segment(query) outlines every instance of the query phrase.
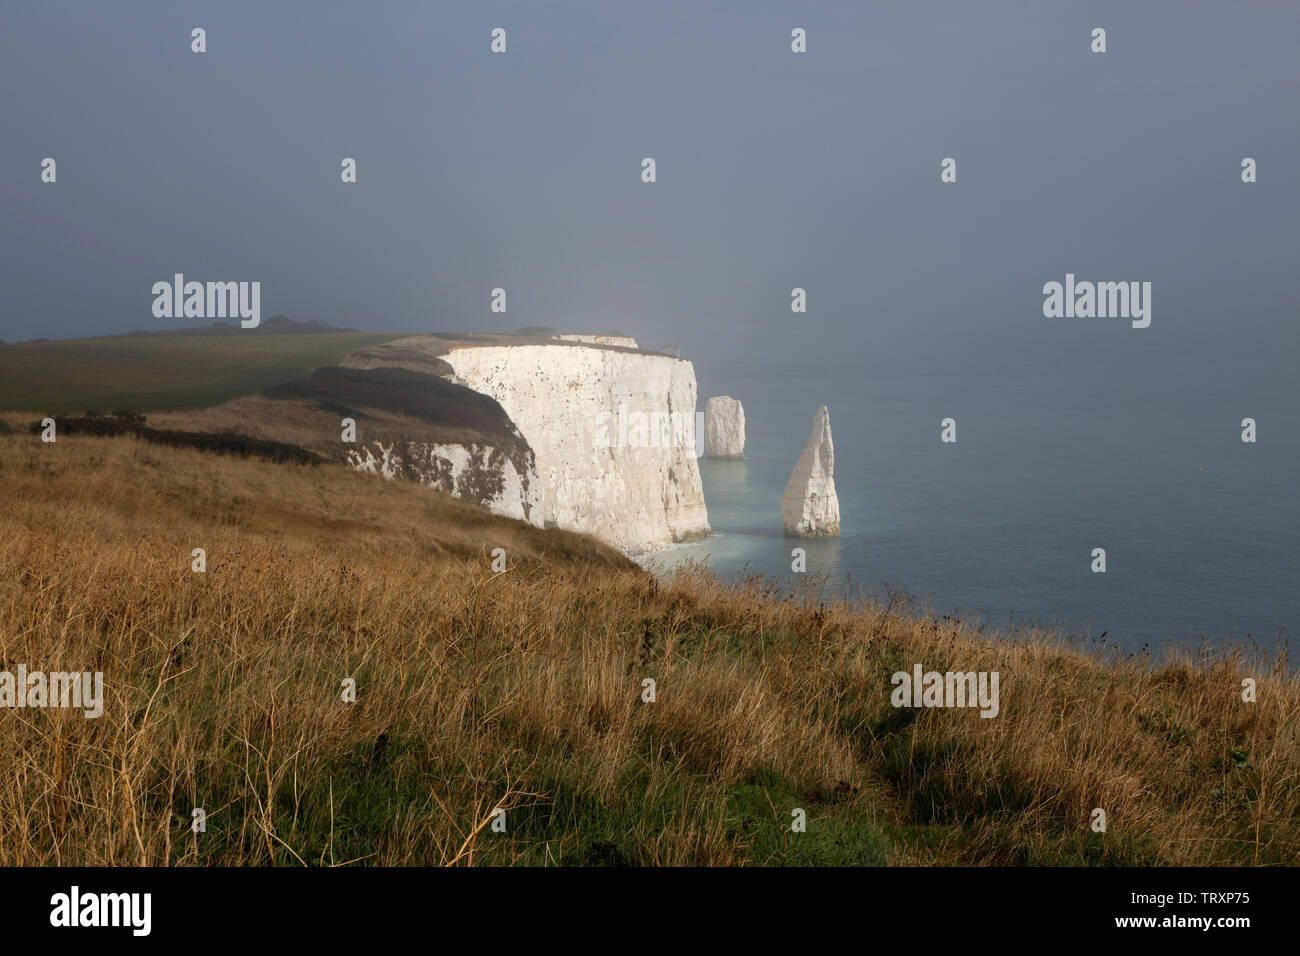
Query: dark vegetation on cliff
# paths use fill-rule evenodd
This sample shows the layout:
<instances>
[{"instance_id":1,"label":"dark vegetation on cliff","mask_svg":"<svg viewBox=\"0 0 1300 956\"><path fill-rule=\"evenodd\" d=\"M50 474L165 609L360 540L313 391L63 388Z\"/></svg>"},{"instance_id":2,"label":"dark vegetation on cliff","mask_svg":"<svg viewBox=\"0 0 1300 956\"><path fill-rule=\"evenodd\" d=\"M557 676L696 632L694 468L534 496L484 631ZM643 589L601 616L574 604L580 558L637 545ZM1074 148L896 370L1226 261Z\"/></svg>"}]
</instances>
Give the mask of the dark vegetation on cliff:
<instances>
[{"instance_id":1,"label":"dark vegetation on cliff","mask_svg":"<svg viewBox=\"0 0 1300 956\"><path fill-rule=\"evenodd\" d=\"M1283 659L1212 652L1160 662L1073 648L1040 631L993 635L960 621L914 614L905 607L781 597L759 581L725 584L698 570L658 581L594 539L529 527L411 484L381 481L330 464L310 468L74 432L50 446L25 433L0 439L0 666L105 672L104 716L94 720L66 710L0 710L0 864L963 864L1293 864L1300 854L1300 686ZM991 720L972 709L894 709L890 673L918 664L940 670L998 670L1002 710ZM207 810L207 833L190 832L192 807ZM1242 703L1240 683L1258 679L1258 703ZM191 571L193 548L207 549L207 572ZM1095 807L1107 810L1106 833L1088 828ZM791 833L793 809L807 811L807 832ZM341 701L341 681L356 679L356 703ZM506 550L506 571L492 573L492 549ZM506 809L506 833L490 829L495 808ZM656 680L656 701L642 702L644 679Z\"/></svg>"},{"instance_id":2,"label":"dark vegetation on cliff","mask_svg":"<svg viewBox=\"0 0 1300 956\"><path fill-rule=\"evenodd\" d=\"M202 432L156 429L146 425L146 416L134 412L117 410L111 416L89 411L85 416L53 416L56 438L76 435L101 437L133 435L151 443L173 447L182 447L217 453L256 457L279 463L312 464L323 462L324 458L288 443L250 437L233 432ZM29 423L27 430L30 435L40 435L45 427L42 421Z\"/></svg>"},{"instance_id":3,"label":"dark vegetation on cliff","mask_svg":"<svg viewBox=\"0 0 1300 956\"><path fill-rule=\"evenodd\" d=\"M443 378L398 367L379 367L368 369L345 367L325 367L316 370L309 378L267 388L263 394L272 399L302 400L335 418L341 415L379 424L379 418L363 411L379 412L414 420L433 428L422 433L428 440L450 440L450 436L477 436L477 441L496 445L521 455L528 449L508 416L495 399ZM367 429L368 437L393 438L381 424L381 433L373 434ZM401 437L414 438L406 431ZM338 430L331 424L330 433Z\"/></svg>"}]
</instances>

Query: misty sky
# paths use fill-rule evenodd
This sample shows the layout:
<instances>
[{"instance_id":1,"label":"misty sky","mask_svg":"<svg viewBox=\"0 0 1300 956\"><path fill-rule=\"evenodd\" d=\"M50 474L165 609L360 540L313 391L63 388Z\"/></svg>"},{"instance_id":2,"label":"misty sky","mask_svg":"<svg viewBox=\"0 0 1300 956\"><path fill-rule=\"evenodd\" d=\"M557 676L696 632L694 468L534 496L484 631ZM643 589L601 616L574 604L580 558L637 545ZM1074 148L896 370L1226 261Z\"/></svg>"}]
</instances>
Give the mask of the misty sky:
<instances>
[{"instance_id":1,"label":"misty sky","mask_svg":"<svg viewBox=\"0 0 1300 956\"><path fill-rule=\"evenodd\" d=\"M677 342L699 364L849 368L894 360L980 361L1118 351L1150 368L1229 369L1237 378L1294 373L1300 210L1300 3L948 3L556 2L168 3L7 2L0 16L0 207L0 340L66 337L205 323L152 318L150 285L180 272L195 280L261 280L263 311L373 331L510 330L529 325L634 334L648 347ZM1153 325L1042 318L1042 285L1070 271L1082 279L1152 281ZM791 287L808 289L808 315L789 312ZM958 183L939 183L939 160L957 158ZM509 313L489 312L490 289L507 288ZM340 183L342 157L358 159L358 184ZM1259 183L1240 183L1242 157L1259 161ZM790 29L807 28L809 53L790 52ZM489 53L490 30L507 29L508 53ZM190 53L192 27L207 29L208 53ZM1090 30L1105 27L1109 52L1090 53ZM40 161L57 159L58 184L40 183ZM643 156L657 159L658 183L639 181Z\"/></svg>"}]
</instances>

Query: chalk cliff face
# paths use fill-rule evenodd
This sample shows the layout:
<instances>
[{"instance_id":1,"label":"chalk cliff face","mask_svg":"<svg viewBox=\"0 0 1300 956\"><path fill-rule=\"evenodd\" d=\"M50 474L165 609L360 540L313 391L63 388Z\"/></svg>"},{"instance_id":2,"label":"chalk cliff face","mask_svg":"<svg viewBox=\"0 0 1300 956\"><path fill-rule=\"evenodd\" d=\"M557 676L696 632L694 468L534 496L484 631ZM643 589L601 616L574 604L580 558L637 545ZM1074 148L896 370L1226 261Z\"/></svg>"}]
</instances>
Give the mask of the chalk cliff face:
<instances>
[{"instance_id":1,"label":"chalk cliff face","mask_svg":"<svg viewBox=\"0 0 1300 956\"><path fill-rule=\"evenodd\" d=\"M696 380L691 362L663 355L570 345L536 345L454 347L440 355L453 369L453 380L498 401L534 453L540 515L543 523L589 533L632 555L710 534L695 452Z\"/></svg>"},{"instance_id":2,"label":"chalk cliff face","mask_svg":"<svg viewBox=\"0 0 1300 956\"><path fill-rule=\"evenodd\" d=\"M833 477L834 455L828 409L822 405L816 413L811 434L794 468L784 494L781 507L783 527L787 535L805 537L820 537L837 536L840 532L840 511Z\"/></svg>"},{"instance_id":3,"label":"chalk cliff face","mask_svg":"<svg viewBox=\"0 0 1300 956\"><path fill-rule=\"evenodd\" d=\"M486 507L494 513L541 525L539 491L531 460L521 464L500 448L489 444L472 443L467 445L408 440L376 441L346 451L347 462L354 468L391 479L398 478L414 481Z\"/></svg>"},{"instance_id":4,"label":"chalk cliff face","mask_svg":"<svg viewBox=\"0 0 1300 956\"><path fill-rule=\"evenodd\" d=\"M705 416L705 428L706 432L705 449L708 457L722 459L744 459L745 421L743 407L739 401L728 396L715 396L708 399Z\"/></svg>"}]
</instances>

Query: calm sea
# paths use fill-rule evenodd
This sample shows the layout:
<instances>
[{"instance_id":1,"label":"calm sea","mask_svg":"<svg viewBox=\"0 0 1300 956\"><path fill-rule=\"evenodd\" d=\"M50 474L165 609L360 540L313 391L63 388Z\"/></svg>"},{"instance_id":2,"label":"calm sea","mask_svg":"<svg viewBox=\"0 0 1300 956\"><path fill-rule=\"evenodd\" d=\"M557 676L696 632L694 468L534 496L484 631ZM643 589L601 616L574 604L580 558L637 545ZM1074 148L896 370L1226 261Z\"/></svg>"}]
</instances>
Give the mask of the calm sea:
<instances>
[{"instance_id":1,"label":"calm sea","mask_svg":"<svg viewBox=\"0 0 1300 956\"><path fill-rule=\"evenodd\" d=\"M696 558L725 576L756 572L791 581L791 547L807 548L809 571L827 576L836 586L883 596L886 585L904 589L921 606L1002 626L1011 623L1063 624L1074 635L1138 651L1145 644L1254 643L1272 648L1300 627L1300 508L1297 404L1293 379L1215 376L1212 355L1163 361L1161 375L1112 355L1091 364L1073 358L1066 373L1050 361L963 368L950 360L930 367L877 365L849 374L788 375L773 371L710 369L700 375L700 401L724 393L742 400L747 416L747 461L700 460L703 486L715 537L655 555L661 567ZM819 404L829 405L843 533L838 539L796 541L782 536L779 501ZM1260 435L1255 445L1241 442L1241 419L1255 417ZM957 419L957 443L940 443L940 420ZM1106 549L1106 573L1091 571L1093 548Z\"/></svg>"}]
</instances>

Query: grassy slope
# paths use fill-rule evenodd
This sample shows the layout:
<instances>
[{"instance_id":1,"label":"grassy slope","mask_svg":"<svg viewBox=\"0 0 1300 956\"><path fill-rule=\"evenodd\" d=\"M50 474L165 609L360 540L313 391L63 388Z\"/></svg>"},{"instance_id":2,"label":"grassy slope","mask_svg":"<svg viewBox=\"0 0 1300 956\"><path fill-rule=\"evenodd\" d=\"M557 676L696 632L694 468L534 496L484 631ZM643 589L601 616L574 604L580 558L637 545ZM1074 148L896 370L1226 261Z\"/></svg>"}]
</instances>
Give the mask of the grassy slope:
<instances>
[{"instance_id":1,"label":"grassy slope","mask_svg":"<svg viewBox=\"0 0 1300 956\"><path fill-rule=\"evenodd\" d=\"M20 435L0 438L0 655L4 667L104 670L106 715L0 709L0 864L487 863L1293 863L1300 853L1300 684L1284 671L1224 658L1202 663L1101 662L1032 634L993 643L960 622L914 618L894 608L807 607L697 573L658 583L591 539L514 524L412 484L390 483L335 467L278 466L144 444L134 439L63 438L53 447ZM970 710L899 710L889 706L889 674L920 660L928 668L1000 671L1003 713L986 721ZM1241 704L1237 687L1246 672L1260 679L1259 703ZM208 810L208 832L196 837L188 828L192 806ZM1108 833L1088 831L1092 807L1108 810ZM506 834L486 828L496 805L508 807ZM504 546L510 569L491 574L489 551ZM340 702L340 680L356 677L359 701ZM207 548L207 573L189 571L193 547ZM792 808L807 810L808 832L789 832ZM657 702L640 702L642 678L658 680Z\"/></svg>"},{"instance_id":2,"label":"grassy slope","mask_svg":"<svg viewBox=\"0 0 1300 956\"><path fill-rule=\"evenodd\" d=\"M318 334L181 336L136 336L0 345L0 410L53 413L126 408L137 411L208 406L276 384L307 376L318 367L334 364L355 349L388 341L400 336L364 333L322 333Z\"/></svg>"},{"instance_id":3,"label":"grassy slope","mask_svg":"<svg viewBox=\"0 0 1300 956\"><path fill-rule=\"evenodd\" d=\"M341 417L354 417L360 443L407 441L491 444L521 455L526 449L511 421L495 399L426 372L416 373L400 368L366 370L325 366L309 377L273 386L258 395L242 396L212 407L150 414L147 419L152 426L188 431L219 432L233 431L256 438L292 443L328 458L342 459L347 446L341 444Z\"/></svg>"}]
</instances>

